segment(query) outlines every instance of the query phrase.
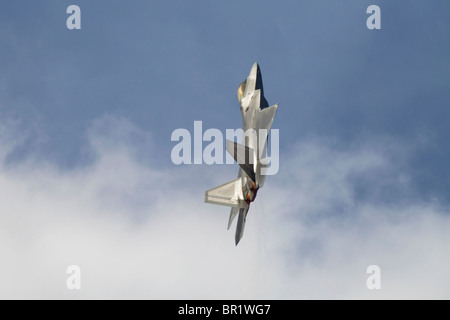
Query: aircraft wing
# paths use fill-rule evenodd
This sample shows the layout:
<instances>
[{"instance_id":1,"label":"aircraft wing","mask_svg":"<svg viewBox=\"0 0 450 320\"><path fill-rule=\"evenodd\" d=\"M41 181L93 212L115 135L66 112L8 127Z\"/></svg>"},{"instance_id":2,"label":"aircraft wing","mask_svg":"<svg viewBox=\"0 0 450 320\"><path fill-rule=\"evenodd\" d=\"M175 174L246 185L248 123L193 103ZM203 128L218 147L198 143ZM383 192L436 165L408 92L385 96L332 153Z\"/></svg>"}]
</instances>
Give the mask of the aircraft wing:
<instances>
[{"instance_id":1,"label":"aircraft wing","mask_svg":"<svg viewBox=\"0 0 450 320\"><path fill-rule=\"evenodd\" d=\"M262 149L258 155L259 161L258 165L260 166L258 170L256 170L256 179L260 187L264 186L266 175L260 175L260 168L266 166L262 160L260 160L266 158L267 142L268 135L278 108L278 104L277 104L270 107L257 111L256 118L256 131L258 134L258 139L259 143L264 143ZM260 129L266 129L265 133L261 132ZM258 146L261 147L261 145Z\"/></svg>"},{"instance_id":2,"label":"aircraft wing","mask_svg":"<svg viewBox=\"0 0 450 320\"><path fill-rule=\"evenodd\" d=\"M253 165L255 163L254 156L254 151L253 149L233 141L226 139L226 149L229 154L233 156L234 160L238 163L241 169L249 176L252 181L255 181L255 175Z\"/></svg>"},{"instance_id":3,"label":"aircraft wing","mask_svg":"<svg viewBox=\"0 0 450 320\"><path fill-rule=\"evenodd\" d=\"M258 132L260 128L261 129L266 129L268 133L271 127L278 108L278 104L275 105L259 110L258 111L256 115L256 123L255 127L257 131Z\"/></svg>"}]
</instances>

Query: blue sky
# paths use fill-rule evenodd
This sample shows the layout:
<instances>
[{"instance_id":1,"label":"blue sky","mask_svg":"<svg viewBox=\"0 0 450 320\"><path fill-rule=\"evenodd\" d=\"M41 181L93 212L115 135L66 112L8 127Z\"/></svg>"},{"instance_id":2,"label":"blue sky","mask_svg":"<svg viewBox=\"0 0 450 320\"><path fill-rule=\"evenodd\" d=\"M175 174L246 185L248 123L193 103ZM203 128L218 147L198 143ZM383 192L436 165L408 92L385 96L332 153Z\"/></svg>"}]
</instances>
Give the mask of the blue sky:
<instances>
[{"instance_id":1,"label":"blue sky","mask_svg":"<svg viewBox=\"0 0 450 320\"><path fill-rule=\"evenodd\" d=\"M270 104L281 103L273 127L280 129L280 174L267 180L274 185L271 194L278 194L277 188L290 188L294 194L318 189L310 198L324 203L324 208L306 202L300 209L287 198L268 198L264 207L286 206L286 218L302 211L300 230L314 221L309 239L298 239L298 246L286 250L300 259L314 248L328 247L314 231L321 223L335 225L334 216L346 219L375 212L413 212L433 212L432 216L447 221L450 190L449 106L450 102L450 4L446 1L285 1L230 1L218 3L209 1L54 1L6 1L0 4L0 134L4 188L24 182L27 187L19 188L17 201L24 201L43 178L53 188L36 193L36 199L46 198L44 212L53 211L67 196L75 204L67 213L80 211L79 202L86 201L91 216L103 216L107 210L119 211L136 219L152 220L152 210L163 216L171 212L162 205L165 196L155 186L162 184L161 190L171 192L169 181L176 184L174 191L186 200L186 216L192 212L190 205L204 213L219 209L201 204L204 189L229 180L235 175L236 167L174 166L170 160L172 130L179 128L193 129L194 120L203 120L203 128L237 128L242 124L235 91L256 60L261 65L266 97ZM66 8L71 4L80 5L83 29L76 31L66 29ZM126 187L114 184L123 178L118 169L109 171L107 156L130 165L131 179ZM373 3L381 7L382 30L368 30L366 8ZM55 192L60 184L68 186L66 190L77 190L86 184L93 193L79 199L69 194ZM355 230L365 223L359 220L353 224L339 223L338 237L345 244L353 243L344 236L349 229ZM155 218L148 228L164 229L172 224ZM425 237L441 230L431 222L423 232ZM319 257L314 254L311 261L329 261L328 249ZM152 177L147 182L138 176L139 169ZM256 229L247 242L261 241ZM227 240L232 244L232 235L219 228ZM278 253L285 243L281 239L273 251ZM222 221L207 221L225 225L226 212ZM261 220L259 226L263 229L268 220ZM159 194L152 200L147 192ZM164 172L167 178L159 177L156 172ZM204 217L197 213L195 217L203 222ZM395 289L387 297L397 297ZM166 297L179 296L167 291ZM42 221L55 217L44 215ZM369 243L376 243L377 233ZM254 297L251 292L240 297ZM122 226L121 218L113 223ZM60 295L57 290L48 296Z\"/></svg>"},{"instance_id":2,"label":"blue sky","mask_svg":"<svg viewBox=\"0 0 450 320\"><path fill-rule=\"evenodd\" d=\"M364 26L368 15L364 12L371 1L349 1L344 4L331 1L308 1L278 4L269 1L257 6L251 1L214 4L209 1L134 2L124 5L122 1L97 2L79 1L82 12L82 31L68 31L65 26L65 10L71 2L49 0L39 4L22 2L2 4L1 16L3 51L1 56L4 107L1 114L19 119L25 130L30 131L30 138L7 158L11 162L19 161L31 152L69 168L84 163L89 157L83 151L84 133L95 118L108 114L130 119L139 127L150 131L159 151L155 160L160 166L170 165L168 158L172 144L168 138L175 128L191 128L194 120L203 120L205 127L234 128L240 125L235 93L237 85L247 75L249 67L255 60L260 63L263 73L267 97L271 103L280 102L281 109L274 126L282 126L282 147L285 151L297 139L311 134L336 138L340 147L349 148L354 144L367 143L374 137L384 136L416 145L405 169L414 174L418 195L447 200L450 172L447 168L448 154L446 146L450 67L448 56L450 48L447 24L450 7L445 1L433 1L426 5L416 1L391 3L382 1L382 30L370 31ZM417 146L417 141L426 136L427 143Z\"/></svg>"}]
</instances>

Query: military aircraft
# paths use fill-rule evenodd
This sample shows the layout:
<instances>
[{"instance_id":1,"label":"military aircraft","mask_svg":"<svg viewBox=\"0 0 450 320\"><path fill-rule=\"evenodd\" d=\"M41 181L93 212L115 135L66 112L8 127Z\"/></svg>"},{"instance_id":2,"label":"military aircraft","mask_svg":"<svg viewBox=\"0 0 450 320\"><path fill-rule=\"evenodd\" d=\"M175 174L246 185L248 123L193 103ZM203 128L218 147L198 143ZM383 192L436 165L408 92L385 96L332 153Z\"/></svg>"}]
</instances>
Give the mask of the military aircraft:
<instances>
[{"instance_id":1,"label":"military aircraft","mask_svg":"<svg viewBox=\"0 0 450 320\"><path fill-rule=\"evenodd\" d=\"M264 96L263 86L261 72L258 63L254 63L252 67L249 75L239 86L237 92L240 108L242 114L243 128L244 133L242 138L243 144L234 141L226 140L226 151L231 154L240 167L237 179L212 189L205 192L205 202L215 204L227 206L231 207L228 225L228 230L236 216L239 213L235 235L235 244L237 245L243 236L246 218L250 205L255 199L259 188L263 187L265 179L264 169L269 164L266 157L267 137L278 107L278 103L270 107Z\"/></svg>"}]
</instances>

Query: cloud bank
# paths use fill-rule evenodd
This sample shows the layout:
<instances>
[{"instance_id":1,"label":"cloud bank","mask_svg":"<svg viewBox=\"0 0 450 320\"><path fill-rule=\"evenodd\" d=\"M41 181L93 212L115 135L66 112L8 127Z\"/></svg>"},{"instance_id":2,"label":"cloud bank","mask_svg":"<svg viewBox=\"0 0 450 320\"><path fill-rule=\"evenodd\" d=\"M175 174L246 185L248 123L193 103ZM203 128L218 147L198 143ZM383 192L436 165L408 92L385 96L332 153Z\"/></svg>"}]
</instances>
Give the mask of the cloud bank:
<instances>
[{"instance_id":1,"label":"cloud bank","mask_svg":"<svg viewBox=\"0 0 450 320\"><path fill-rule=\"evenodd\" d=\"M249 214L243 241L235 248L233 231L226 231L228 208L203 204L203 190L233 179L237 166L193 166L158 168L149 158L152 152L151 133L142 131L128 119L106 116L95 120L86 134L86 146L91 160L88 164L67 170L31 156L19 163L8 163L4 160L24 141L13 122L0 124L0 155L3 163L0 169L0 255L0 298L68 298L209 299L407 298L449 298L450 226L448 208L436 201L422 202L411 197L409 175L400 163L407 160L410 148L383 138L343 150L337 148L333 141L322 137L309 137L297 142L292 149L280 155L280 173L269 178ZM81 290L70 291L66 287L66 268L71 264L79 265L82 271ZM381 290L368 290L366 268L374 264L381 267Z\"/></svg>"}]
</instances>

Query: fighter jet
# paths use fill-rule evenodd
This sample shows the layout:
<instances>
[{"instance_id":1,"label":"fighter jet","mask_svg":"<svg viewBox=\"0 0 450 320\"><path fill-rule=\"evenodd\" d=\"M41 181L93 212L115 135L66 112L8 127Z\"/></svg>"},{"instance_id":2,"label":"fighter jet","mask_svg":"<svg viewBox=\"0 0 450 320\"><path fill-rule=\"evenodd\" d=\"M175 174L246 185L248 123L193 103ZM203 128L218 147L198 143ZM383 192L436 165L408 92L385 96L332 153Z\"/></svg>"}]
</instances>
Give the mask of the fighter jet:
<instances>
[{"instance_id":1,"label":"fighter jet","mask_svg":"<svg viewBox=\"0 0 450 320\"><path fill-rule=\"evenodd\" d=\"M258 63L254 63L252 67L249 75L238 87L237 94L242 115L243 128L244 134L242 138L242 144L234 141L226 140L226 150L240 166L237 179L207 191L204 198L205 202L215 204L232 207L231 208L228 224L228 230L237 214L239 213L235 235L235 244L237 245L243 236L246 219L250 205L255 199L259 188L263 187L265 178L263 169L269 165L266 156L267 136L278 108L278 104L269 107L268 103L264 96L263 86L261 72Z\"/></svg>"}]
</instances>

